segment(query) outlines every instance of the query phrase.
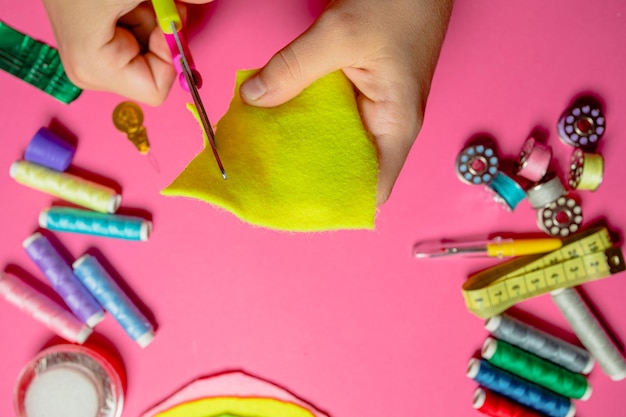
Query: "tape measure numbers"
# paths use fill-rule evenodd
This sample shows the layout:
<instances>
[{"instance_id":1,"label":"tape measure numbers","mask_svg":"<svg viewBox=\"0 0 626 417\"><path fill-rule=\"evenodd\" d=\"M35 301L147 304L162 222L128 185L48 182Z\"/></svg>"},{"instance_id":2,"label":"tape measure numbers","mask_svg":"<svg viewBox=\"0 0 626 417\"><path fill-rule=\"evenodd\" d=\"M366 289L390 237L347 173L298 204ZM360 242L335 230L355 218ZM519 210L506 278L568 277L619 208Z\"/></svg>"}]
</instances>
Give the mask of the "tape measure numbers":
<instances>
[{"instance_id":1,"label":"tape measure numbers","mask_svg":"<svg viewBox=\"0 0 626 417\"><path fill-rule=\"evenodd\" d=\"M607 229L602 226L564 239L561 249L546 254L521 257L471 275L463 286L463 295L468 309L483 319L500 313L519 302L557 289L578 285L588 281L604 278L619 272L626 270L622 249L614 247Z\"/></svg>"}]
</instances>

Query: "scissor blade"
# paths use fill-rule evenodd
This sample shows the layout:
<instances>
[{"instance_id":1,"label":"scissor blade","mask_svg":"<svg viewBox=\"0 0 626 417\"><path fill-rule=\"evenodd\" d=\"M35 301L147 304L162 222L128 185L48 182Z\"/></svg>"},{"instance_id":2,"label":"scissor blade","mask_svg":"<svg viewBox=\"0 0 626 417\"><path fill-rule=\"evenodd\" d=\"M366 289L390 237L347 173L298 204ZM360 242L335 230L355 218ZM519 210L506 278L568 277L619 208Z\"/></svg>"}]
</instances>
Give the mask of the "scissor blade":
<instances>
[{"instance_id":1,"label":"scissor blade","mask_svg":"<svg viewBox=\"0 0 626 417\"><path fill-rule=\"evenodd\" d=\"M227 178L226 173L219 156L215 141L215 135L200 96L197 87L195 80L193 76L179 36L174 22L171 22L171 26L178 50L181 58L181 62L184 76L188 86L201 121L203 127L207 135L216 161L221 172L223 179Z\"/></svg>"}]
</instances>

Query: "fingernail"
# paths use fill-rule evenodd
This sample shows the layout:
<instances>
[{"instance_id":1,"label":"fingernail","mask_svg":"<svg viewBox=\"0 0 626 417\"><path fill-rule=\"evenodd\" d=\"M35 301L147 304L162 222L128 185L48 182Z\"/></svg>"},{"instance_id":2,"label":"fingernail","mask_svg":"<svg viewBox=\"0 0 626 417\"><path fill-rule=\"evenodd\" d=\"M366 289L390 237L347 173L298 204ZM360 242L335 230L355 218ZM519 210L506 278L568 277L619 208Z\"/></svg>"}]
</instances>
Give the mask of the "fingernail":
<instances>
[{"instance_id":1,"label":"fingernail","mask_svg":"<svg viewBox=\"0 0 626 417\"><path fill-rule=\"evenodd\" d=\"M251 101L255 101L262 97L267 91L267 88L264 82L257 76L256 76L243 83L240 89L242 96L246 99Z\"/></svg>"}]
</instances>

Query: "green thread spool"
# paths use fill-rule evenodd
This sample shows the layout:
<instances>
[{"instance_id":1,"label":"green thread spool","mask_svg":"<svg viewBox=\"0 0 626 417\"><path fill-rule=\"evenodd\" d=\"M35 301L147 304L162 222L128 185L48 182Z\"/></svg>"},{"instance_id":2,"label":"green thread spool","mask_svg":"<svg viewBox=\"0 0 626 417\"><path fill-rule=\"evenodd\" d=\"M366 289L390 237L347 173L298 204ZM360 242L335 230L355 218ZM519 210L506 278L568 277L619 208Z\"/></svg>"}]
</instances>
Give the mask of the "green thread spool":
<instances>
[{"instance_id":1,"label":"green thread spool","mask_svg":"<svg viewBox=\"0 0 626 417\"><path fill-rule=\"evenodd\" d=\"M575 399L586 400L591 396L592 390L591 386L583 375L577 374L514 346L503 341L488 337L485 341L482 348L482 356L494 366L508 371L557 393L567 397Z\"/></svg>"}]
</instances>

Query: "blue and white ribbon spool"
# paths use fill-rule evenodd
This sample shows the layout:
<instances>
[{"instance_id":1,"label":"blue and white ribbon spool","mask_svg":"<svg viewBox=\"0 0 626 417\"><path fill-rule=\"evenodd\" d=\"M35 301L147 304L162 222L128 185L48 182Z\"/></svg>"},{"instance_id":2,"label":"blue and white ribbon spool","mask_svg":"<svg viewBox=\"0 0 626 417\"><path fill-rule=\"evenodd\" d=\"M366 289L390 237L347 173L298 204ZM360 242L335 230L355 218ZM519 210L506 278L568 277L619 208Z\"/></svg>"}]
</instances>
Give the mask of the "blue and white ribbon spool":
<instances>
[{"instance_id":1,"label":"blue and white ribbon spool","mask_svg":"<svg viewBox=\"0 0 626 417\"><path fill-rule=\"evenodd\" d=\"M497 155L495 149L488 145L484 144L471 145L463 149L459 154L456 161L456 170L458 178L465 183L472 185L484 185L490 183L498 172L499 160Z\"/></svg>"}]
</instances>

